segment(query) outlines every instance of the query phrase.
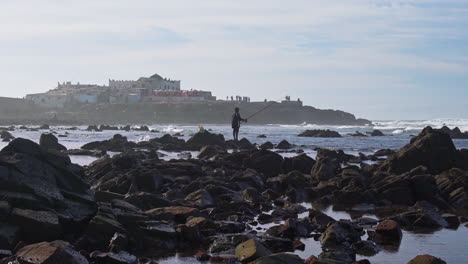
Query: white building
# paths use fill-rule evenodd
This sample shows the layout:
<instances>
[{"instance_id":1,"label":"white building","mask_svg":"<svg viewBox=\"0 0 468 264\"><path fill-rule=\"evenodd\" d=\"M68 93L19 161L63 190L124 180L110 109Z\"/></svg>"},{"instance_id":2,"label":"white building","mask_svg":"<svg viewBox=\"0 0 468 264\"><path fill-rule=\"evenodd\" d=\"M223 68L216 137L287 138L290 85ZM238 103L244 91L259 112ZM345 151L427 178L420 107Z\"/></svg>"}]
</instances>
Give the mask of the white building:
<instances>
[{"instance_id":1,"label":"white building","mask_svg":"<svg viewBox=\"0 0 468 264\"><path fill-rule=\"evenodd\" d=\"M142 88L146 88L151 92L159 90L162 91L181 91L181 82L164 78L157 74L155 74L150 77L142 77L135 81L131 80L109 80L109 87L112 88L121 89Z\"/></svg>"}]
</instances>

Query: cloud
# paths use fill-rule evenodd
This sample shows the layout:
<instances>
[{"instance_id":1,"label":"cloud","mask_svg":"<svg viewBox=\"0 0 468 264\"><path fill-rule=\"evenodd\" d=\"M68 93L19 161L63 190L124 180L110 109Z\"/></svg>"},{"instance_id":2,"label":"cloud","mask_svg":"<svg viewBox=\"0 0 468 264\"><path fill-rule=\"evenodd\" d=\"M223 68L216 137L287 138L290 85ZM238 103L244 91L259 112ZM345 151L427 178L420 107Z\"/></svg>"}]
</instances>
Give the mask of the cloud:
<instances>
[{"instance_id":1,"label":"cloud","mask_svg":"<svg viewBox=\"0 0 468 264\"><path fill-rule=\"evenodd\" d=\"M103 83L109 78L133 79L156 72L181 80L184 88L207 89L222 97L233 94L249 94L255 99L276 98L287 92L305 98L307 103L326 108L341 108L369 118L376 112L384 113L389 104L396 104L400 100L387 91L393 90L406 91L413 95L425 90L445 89L453 93L455 104L464 93L453 83L445 87L435 87L431 82L458 78L466 86L462 77L468 73L468 60L465 55L468 42L468 33L465 29L468 24L468 4L461 0L438 1L426 0L389 1L371 0L345 0L329 1L293 0L286 3L281 0L228 1L216 0L194 1L107 0L57 1L24 0L20 1L6 1L0 5L0 71L5 85L16 89L0 88L1 95L21 96L29 92L42 92L62 80ZM339 94L360 94L359 104L341 99ZM376 111L374 105L382 104L382 111ZM25 71L34 78L24 80ZM372 91L372 97L365 95L363 91ZM368 105L362 102L370 97ZM400 110L393 115L403 115Z\"/></svg>"}]
</instances>

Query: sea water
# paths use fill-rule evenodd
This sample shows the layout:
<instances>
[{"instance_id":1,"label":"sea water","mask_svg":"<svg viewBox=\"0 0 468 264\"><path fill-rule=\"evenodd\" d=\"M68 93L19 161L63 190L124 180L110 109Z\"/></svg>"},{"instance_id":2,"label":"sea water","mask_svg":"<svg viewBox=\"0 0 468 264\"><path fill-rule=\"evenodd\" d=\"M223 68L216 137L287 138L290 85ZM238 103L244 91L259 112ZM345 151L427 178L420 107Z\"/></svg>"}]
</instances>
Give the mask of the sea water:
<instances>
[{"instance_id":1,"label":"sea water","mask_svg":"<svg viewBox=\"0 0 468 264\"><path fill-rule=\"evenodd\" d=\"M261 144L267 141L277 144L284 139L295 145L309 155L315 158L316 148L341 149L347 153L355 155L359 153L371 154L380 149L398 149L409 143L411 137L418 134L424 127L429 126L436 128L446 125L450 128L458 127L463 131L468 131L468 119L433 119L435 120L393 121L373 121L374 125L370 126L325 126L310 124L286 125L275 124L265 125L254 125L244 124L240 131L240 137L244 137L253 143ZM468 228L461 224L457 230L443 229L428 233L416 233L404 230L403 239L399 248L393 251L383 250L375 256L367 258L373 263L406 263L415 256L419 254L431 254L439 257L450 263L468 263L468 252L466 248L468 244ZM198 125L149 125L150 129L158 132L124 131L107 131L99 132L85 131L86 126L79 126L77 130L73 130L65 126L55 126L48 130L30 131L18 128L11 132L13 136L26 138L38 142L41 133L50 132L67 137L59 137L59 142L69 149L76 149L89 142L110 139L116 132L126 137L131 141L143 141L166 134L180 133L185 141L192 135L200 130ZM340 138L314 138L298 137L297 135L307 129L328 129L337 131L344 136ZM317 255L321 252L320 243L311 239L302 239L306 246L305 251L294 252L305 259L311 255ZM226 139L232 139L232 130L229 125L211 125L203 124L204 128L224 135ZM157 261L161 263L198 263L194 258L178 256ZM363 133L369 132L375 129L381 130L387 136L379 137L353 137L349 135L357 131ZM71 156L72 162L82 165L89 165L96 157L81 156ZM350 219L351 215L347 212L340 212L327 209L325 212L336 219ZM468 140L457 140L453 141L457 148L468 148ZM177 153L162 152L167 155L163 159L177 158ZM9 144L0 141L0 149ZM283 156L292 156L296 153L282 153ZM265 134L267 138L256 138L261 134ZM197 152L192 152L192 156L196 156ZM358 259L367 257L358 256ZM117 153L108 153L112 155Z\"/></svg>"}]
</instances>

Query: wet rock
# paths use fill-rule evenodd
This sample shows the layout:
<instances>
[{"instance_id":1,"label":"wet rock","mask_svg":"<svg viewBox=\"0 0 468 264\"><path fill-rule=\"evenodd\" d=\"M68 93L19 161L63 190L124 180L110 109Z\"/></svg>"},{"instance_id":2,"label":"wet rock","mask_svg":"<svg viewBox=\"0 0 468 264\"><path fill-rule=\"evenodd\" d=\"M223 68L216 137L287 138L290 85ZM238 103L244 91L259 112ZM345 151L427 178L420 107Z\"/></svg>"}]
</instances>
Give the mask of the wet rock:
<instances>
[{"instance_id":1,"label":"wet rock","mask_svg":"<svg viewBox=\"0 0 468 264\"><path fill-rule=\"evenodd\" d=\"M250 263L251 264L303 264L304 262L305 261L298 256L293 254L285 253L276 253L278 254L274 254L260 258Z\"/></svg>"},{"instance_id":2,"label":"wet rock","mask_svg":"<svg viewBox=\"0 0 468 264\"><path fill-rule=\"evenodd\" d=\"M324 230L331 224L336 222L336 220L329 216L317 210L311 209L309 211L309 218L311 221L311 223L317 226L319 230Z\"/></svg>"},{"instance_id":3,"label":"wet rock","mask_svg":"<svg viewBox=\"0 0 468 264\"><path fill-rule=\"evenodd\" d=\"M406 145L395 154L389 157L381 167L381 170L393 173L403 173L422 165L426 167L431 174L436 174L449 169L456 165L457 151L450 137L446 133L432 129L431 127L426 127L419 135L411 139L410 144Z\"/></svg>"},{"instance_id":4,"label":"wet rock","mask_svg":"<svg viewBox=\"0 0 468 264\"><path fill-rule=\"evenodd\" d=\"M252 188L246 188L242 193L244 200L249 201L253 203L259 203L265 200L264 199L264 198L256 189Z\"/></svg>"},{"instance_id":5,"label":"wet rock","mask_svg":"<svg viewBox=\"0 0 468 264\"><path fill-rule=\"evenodd\" d=\"M174 221L180 223L185 223L187 218L190 216L198 216L199 212L199 210L195 208L179 206L172 206L170 207L165 207L152 209L145 212L147 215L156 220L161 220Z\"/></svg>"},{"instance_id":6,"label":"wet rock","mask_svg":"<svg viewBox=\"0 0 468 264\"><path fill-rule=\"evenodd\" d=\"M36 211L25 209L13 208L10 218L12 222L19 226L23 233L23 238L28 241L38 241L51 240L59 238L62 232L58 216L52 212L44 211Z\"/></svg>"},{"instance_id":7,"label":"wet rock","mask_svg":"<svg viewBox=\"0 0 468 264\"><path fill-rule=\"evenodd\" d=\"M90 254L90 258L94 261L93 263L114 264L135 264L139 263L137 257L125 251L120 251L116 253L114 252L94 252Z\"/></svg>"},{"instance_id":8,"label":"wet rock","mask_svg":"<svg viewBox=\"0 0 468 264\"><path fill-rule=\"evenodd\" d=\"M50 126L48 124L44 124L40 126L39 129L43 130L50 129Z\"/></svg>"},{"instance_id":9,"label":"wet rock","mask_svg":"<svg viewBox=\"0 0 468 264\"><path fill-rule=\"evenodd\" d=\"M353 137L366 137L368 136L358 131L354 131L356 132L350 135Z\"/></svg>"},{"instance_id":10,"label":"wet rock","mask_svg":"<svg viewBox=\"0 0 468 264\"><path fill-rule=\"evenodd\" d=\"M448 226L448 224L436 210L429 210L419 209L405 212L390 218L398 222L402 225L406 227L414 229L415 228L434 229Z\"/></svg>"},{"instance_id":11,"label":"wet rock","mask_svg":"<svg viewBox=\"0 0 468 264\"><path fill-rule=\"evenodd\" d=\"M453 129L448 128L447 126L444 126L439 130L447 134L453 139L468 139L468 132L464 132L464 133L457 127L456 127Z\"/></svg>"},{"instance_id":12,"label":"wet rock","mask_svg":"<svg viewBox=\"0 0 468 264\"><path fill-rule=\"evenodd\" d=\"M340 168L338 163L330 159L326 158L322 159L320 159L316 162L312 168L312 178L318 181L324 181L332 179L336 177L337 177L338 172L339 168Z\"/></svg>"},{"instance_id":13,"label":"wet rock","mask_svg":"<svg viewBox=\"0 0 468 264\"><path fill-rule=\"evenodd\" d=\"M463 210L468 210L468 172L457 169L451 169L440 174L435 177L436 184L442 195L449 203L449 204L455 208Z\"/></svg>"},{"instance_id":14,"label":"wet rock","mask_svg":"<svg viewBox=\"0 0 468 264\"><path fill-rule=\"evenodd\" d=\"M56 263L79 264L85 264L89 263L87 259L82 255L78 252L72 248L70 244L64 241L57 240L52 242L43 242L26 246L22 248L15 254L15 258L19 263L26 264L41 264Z\"/></svg>"},{"instance_id":15,"label":"wet rock","mask_svg":"<svg viewBox=\"0 0 468 264\"><path fill-rule=\"evenodd\" d=\"M199 159L209 159L221 153L225 153L226 151L223 149L219 147L209 145L211 146L206 146L202 147L198 156Z\"/></svg>"},{"instance_id":16,"label":"wet rock","mask_svg":"<svg viewBox=\"0 0 468 264\"><path fill-rule=\"evenodd\" d=\"M223 233L227 234L238 233L245 231L246 227L244 223L232 221L217 221L215 222L217 230L217 231Z\"/></svg>"},{"instance_id":17,"label":"wet rock","mask_svg":"<svg viewBox=\"0 0 468 264\"><path fill-rule=\"evenodd\" d=\"M369 239L379 244L399 244L402 238L402 232L400 226L396 221L392 220L385 220L381 222L380 222L375 229L375 233L369 233L368 231L369 236Z\"/></svg>"},{"instance_id":18,"label":"wet rock","mask_svg":"<svg viewBox=\"0 0 468 264\"><path fill-rule=\"evenodd\" d=\"M220 134L213 134L206 130L197 133L190 138L187 142L187 144L197 145L201 147L204 146L209 145L213 145L224 146L226 142L225 141L224 136Z\"/></svg>"},{"instance_id":19,"label":"wet rock","mask_svg":"<svg viewBox=\"0 0 468 264\"><path fill-rule=\"evenodd\" d=\"M316 160L325 159L327 159L340 163L348 162L354 156L346 154L341 150L332 150L320 148L319 148L315 150L317 151Z\"/></svg>"},{"instance_id":20,"label":"wet rock","mask_svg":"<svg viewBox=\"0 0 468 264\"><path fill-rule=\"evenodd\" d=\"M62 151L67 150L67 148L59 143L57 137L50 133L42 133L39 140L39 145L45 149L48 150Z\"/></svg>"},{"instance_id":21,"label":"wet rock","mask_svg":"<svg viewBox=\"0 0 468 264\"><path fill-rule=\"evenodd\" d=\"M0 223L0 248L4 249L8 249L10 250L14 248L16 246L20 239L20 230L18 226L6 223Z\"/></svg>"},{"instance_id":22,"label":"wet rock","mask_svg":"<svg viewBox=\"0 0 468 264\"><path fill-rule=\"evenodd\" d=\"M292 171L287 174L283 174L279 175L279 180L282 185L287 189L288 187L297 188L303 188L307 186L308 179L306 178L304 174L298 171Z\"/></svg>"},{"instance_id":23,"label":"wet rock","mask_svg":"<svg viewBox=\"0 0 468 264\"><path fill-rule=\"evenodd\" d=\"M0 152L0 184L8 187L8 192L4 191L0 192L3 199L8 201L13 209L8 219L20 228L22 236L21 240L28 242L57 239L62 235L62 231L73 233L78 231L96 212L96 207L93 194L85 180L83 169L77 165L72 164L68 157L45 151L37 144L29 140L18 138L13 141Z\"/></svg>"},{"instance_id":24,"label":"wet rock","mask_svg":"<svg viewBox=\"0 0 468 264\"><path fill-rule=\"evenodd\" d=\"M130 131L131 129L130 125L125 125L127 126L120 127L120 130L126 131Z\"/></svg>"},{"instance_id":25,"label":"wet rock","mask_svg":"<svg viewBox=\"0 0 468 264\"><path fill-rule=\"evenodd\" d=\"M375 243L375 242L369 240L365 241L359 241L354 244L353 243L353 248L354 248L357 254L367 256L373 256L377 254L380 250L378 246Z\"/></svg>"},{"instance_id":26,"label":"wet rock","mask_svg":"<svg viewBox=\"0 0 468 264\"><path fill-rule=\"evenodd\" d=\"M306 154L302 154L291 158L284 158L283 165L282 163L283 171L285 172L298 171L305 174L309 174L311 171L315 163L315 160L310 157Z\"/></svg>"},{"instance_id":27,"label":"wet rock","mask_svg":"<svg viewBox=\"0 0 468 264\"><path fill-rule=\"evenodd\" d=\"M166 239L173 238L175 238L177 234L176 229L172 226L166 223L163 223L159 221L145 221L140 223L144 230L150 234Z\"/></svg>"},{"instance_id":28,"label":"wet rock","mask_svg":"<svg viewBox=\"0 0 468 264\"><path fill-rule=\"evenodd\" d=\"M272 227L267 230L267 234L277 237L286 238L292 239L298 237L304 237L308 236L313 229L309 222L299 221L293 218L289 218L291 219L286 220L284 224L275 226Z\"/></svg>"},{"instance_id":29,"label":"wet rock","mask_svg":"<svg viewBox=\"0 0 468 264\"><path fill-rule=\"evenodd\" d=\"M124 234L119 233L115 233L113 237L111 238L109 246L109 250L113 252L117 252L122 250L126 250L128 246L128 237Z\"/></svg>"},{"instance_id":30,"label":"wet rock","mask_svg":"<svg viewBox=\"0 0 468 264\"><path fill-rule=\"evenodd\" d=\"M4 142L8 142L14 139L13 135L7 131L3 130L1 131L0 132L0 140L1 138Z\"/></svg>"},{"instance_id":31,"label":"wet rock","mask_svg":"<svg viewBox=\"0 0 468 264\"><path fill-rule=\"evenodd\" d=\"M272 177L276 176L281 173L282 167L283 158L279 154L266 150L261 149L252 153L249 158L244 161L246 167L256 170L257 172L262 173L267 177Z\"/></svg>"},{"instance_id":32,"label":"wet rock","mask_svg":"<svg viewBox=\"0 0 468 264\"><path fill-rule=\"evenodd\" d=\"M189 152L180 152L182 153L178 153L177 156L178 158L183 159L190 159L192 158L192 154Z\"/></svg>"},{"instance_id":33,"label":"wet rock","mask_svg":"<svg viewBox=\"0 0 468 264\"><path fill-rule=\"evenodd\" d=\"M337 251L322 252L318 257L318 261L317 262L313 262L311 263L324 264L332 263L349 264L354 263L356 259L356 257L353 253L346 251L337 250Z\"/></svg>"},{"instance_id":34,"label":"wet rock","mask_svg":"<svg viewBox=\"0 0 468 264\"><path fill-rule=\"evenodd\" d=\"M123 136L119 134L115 134L112 139L101 141L97 141L88 143L82 146L81 148L87 150L101 150L105 151L124 152L131 149L136 147L138 145L134 142L129 142L126 137Z\"/></svg>"},{"instance_id":35,"label":"wet rock","mask_svg":"<svg viewBox=\"0 0 468 264\"><path fill-rule=\"evenodd\" d=\"M279 149L288 149L292 148L292 146L288 141L284 140L281 141L281 142L277 144L276 148Z\"/></svg>"},{"instance_id":36,"label":"wet rock","mask_svg":"<svg viewBox=\"0 0 468 264\"><path fill-rule=\"evenodd\" d=\"M439 258L429 255L425 254L427 255L419 255L414 258L407 263L408 264L446 264L446 262Z\"/></svg>"},{"instance_id":37,"label":"wet rock","mask_svg":"<svg viewBox=\"0 0 468 264\"><path fill-rule=\"evenodd\" d=\"M261 147L258 148L263 149L267 149L265 150L273 149L274 147L274 145L270 142L268 141L266 142L259 146Z\"/></svg>"},{"instance_id":38,"label":"wet rock","mask_svg":"<svg viewBox=\"0 0 468 264\"><path fill-rule=\"evenodd\" d=\"M86 130L87 131L97 131L95 132L103 131L99 129L98 126L94 125L89 125Z\"/></svg>"},{"instance_id":39,"label":"wet rock","mask_svg":"<svg viewBox=\"0 0 468 264\"><path fill-rule=\"evenodd\" d=\"M394 150L388 149L381 149L377 151L372 155L376 157L388 156L392 155L396 153Z\"/></svg>"},{"instance_id":40,"label":"wet rock","mask_svg":"<svg viewBox=\"0 0 468 264\"><path fill-rule=\"evenodd\" d=\"M298 136L303 137L314 137L331 138L337 138L342 136L338 133L339 132L329 130L306 130L298 135Z\"/></svg>"},{"instance_id":41,"label":"wet rock","mask_svg":"<svg viewBox=\"0 0 468 264\"><path fill-rule=\"evenodd\" d=\"M374 137L381 136L385 136L385 134L379 130L374 130L369 134Z\"/></svg>"},{"instance_id":42,"label":"wet rock","mask_svg":"<svg viewBox=\"0 0 468 264\"><path fill-rule=\"evenodd\" d=\"M268 137L264 134L261 134L256 137L258 138L266 138Z\"/></svg>"},{"instance_id":43,"label":"wet rock","mask_svg":"<svg viewBox=\"0 0 468 264\"><path fill-rule=\"evenodd\" d=\"M186 195L188 196L184 199L191 202L198 206L203 207L214 205L214 200L210 193L206 190L205 189L201 189Z\"/></svg>"},{"instance_id":44,"label":"wet rock","mask_svg":"<svg viewBox=\"0 0 468 264\"><path fill-rule=\"evenodd\" d=\"M305 249L305 244L300 241L299 239L295 239L293 242L293 246L295 250L297 250L304 251Z\"/></svg>"},{"instance_id":45,"label":"wet rock","mask_svg":"<svg viewBox=\"0 0 468 264\"><path fill-rule=\"evenodd\" d=\"M230 140L226 142L227 147L233 149L237 149L243 151L251 150L255 150L256 149L256 145L255 145L247 139L245 138L243 138L238 141Z\"/></svg>"},{"instance_id":46,"label":"wet rock","mask_svg":"<svg viewBox=\"0 0 468 264\"><path fill-rule=\"evenodd\" d=\"M446 213L441 215L441 216L447 223L449 228L456 229L460 225L460 221L458 217L458 216L451 214Z\"/></svg>"},{"instance_id":47,"label":"wet rock","mask_svg":"<svg viewBox=\"0 0 468 264\"><path fill-rule=\"evenodd\" d=\"M99 130L103 131L106 130L119 130L119 128L118 127L114 127L109 125L104 125L102 123L99 127Z\"/></svg>"},{"instance_id":48,"label":"wet rock","mask_svg":"<svg viewBox=\"0 0 468 264\"><path fill-rule=\"evenodd\" d=\"M141 126L132 128L134 129L132 130L138 131L149 132L150 130L148 126L144 125Z\"/></svg>"},{"instance_id":49,"label":"wet rock","mask_svg":"<svg viewBox=\"0 0 468 264\"><path fill-rule=\"evenodd\" d=\"M164 145L172 145L179 146L185 144L185 141L176 137L170 135L170 134L166 134L159 138L154 138L149 141L152 143L156 143Z\"/></svg>"},{"instance_id":50,"label":"wet rock","mask_svg":"<svg viewBox=\"0 0 468 264\"><path fill-rule=\"evenodd\" d=\"M69 149L65 152L67 155L84 156L101 157L107 153L105 151L95 150L73 149Z\"/></svg>"},{"instance_id":51,"label":"wet rock","mask_svg":"<svg viewBox=\"0 0 468 264\"><path fill-rule=\"evenodd\" d=\"M346 220L341 220L330 225L320 237L319 241L320 240L322 247L327 248L332 248L330 249L338 248L344 246L348 246L361 240L362 228L351 222Z\"/></svg>"},{"instance_id":52,"label":"wet rock","mask_svg":"<svg viewBox=\"0 0 468 264\"><path fill-rule=\"evenodd\" d=\"M250 239L238 245L235 250L235 254L238 260L242 263L249 263L259 258L270 255L273 253L268 249L259 241L255 239Z\"/></svg>"}]
</instances>

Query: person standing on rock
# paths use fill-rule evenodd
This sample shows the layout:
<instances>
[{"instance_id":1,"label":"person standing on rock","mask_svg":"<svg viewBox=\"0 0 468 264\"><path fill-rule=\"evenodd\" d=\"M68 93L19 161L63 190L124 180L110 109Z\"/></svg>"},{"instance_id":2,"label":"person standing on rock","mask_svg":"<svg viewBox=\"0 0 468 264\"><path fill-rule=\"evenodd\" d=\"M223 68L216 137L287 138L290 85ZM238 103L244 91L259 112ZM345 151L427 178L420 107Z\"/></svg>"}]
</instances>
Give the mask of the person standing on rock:
<instances>
[{"instance_id":1,"label":"person standing on rock","mask_svg":"<svg viewBox=\"0 0 468 264\"><path fill-rule=\"evenodd\" d=\"M240 116L239 109L237 106L235 109L235 112L232 118L232 122L233 136L235 141L238 141L238 136L241 122L247 122L247 119L244 119Z\"/></svg>"}]
</instances>

